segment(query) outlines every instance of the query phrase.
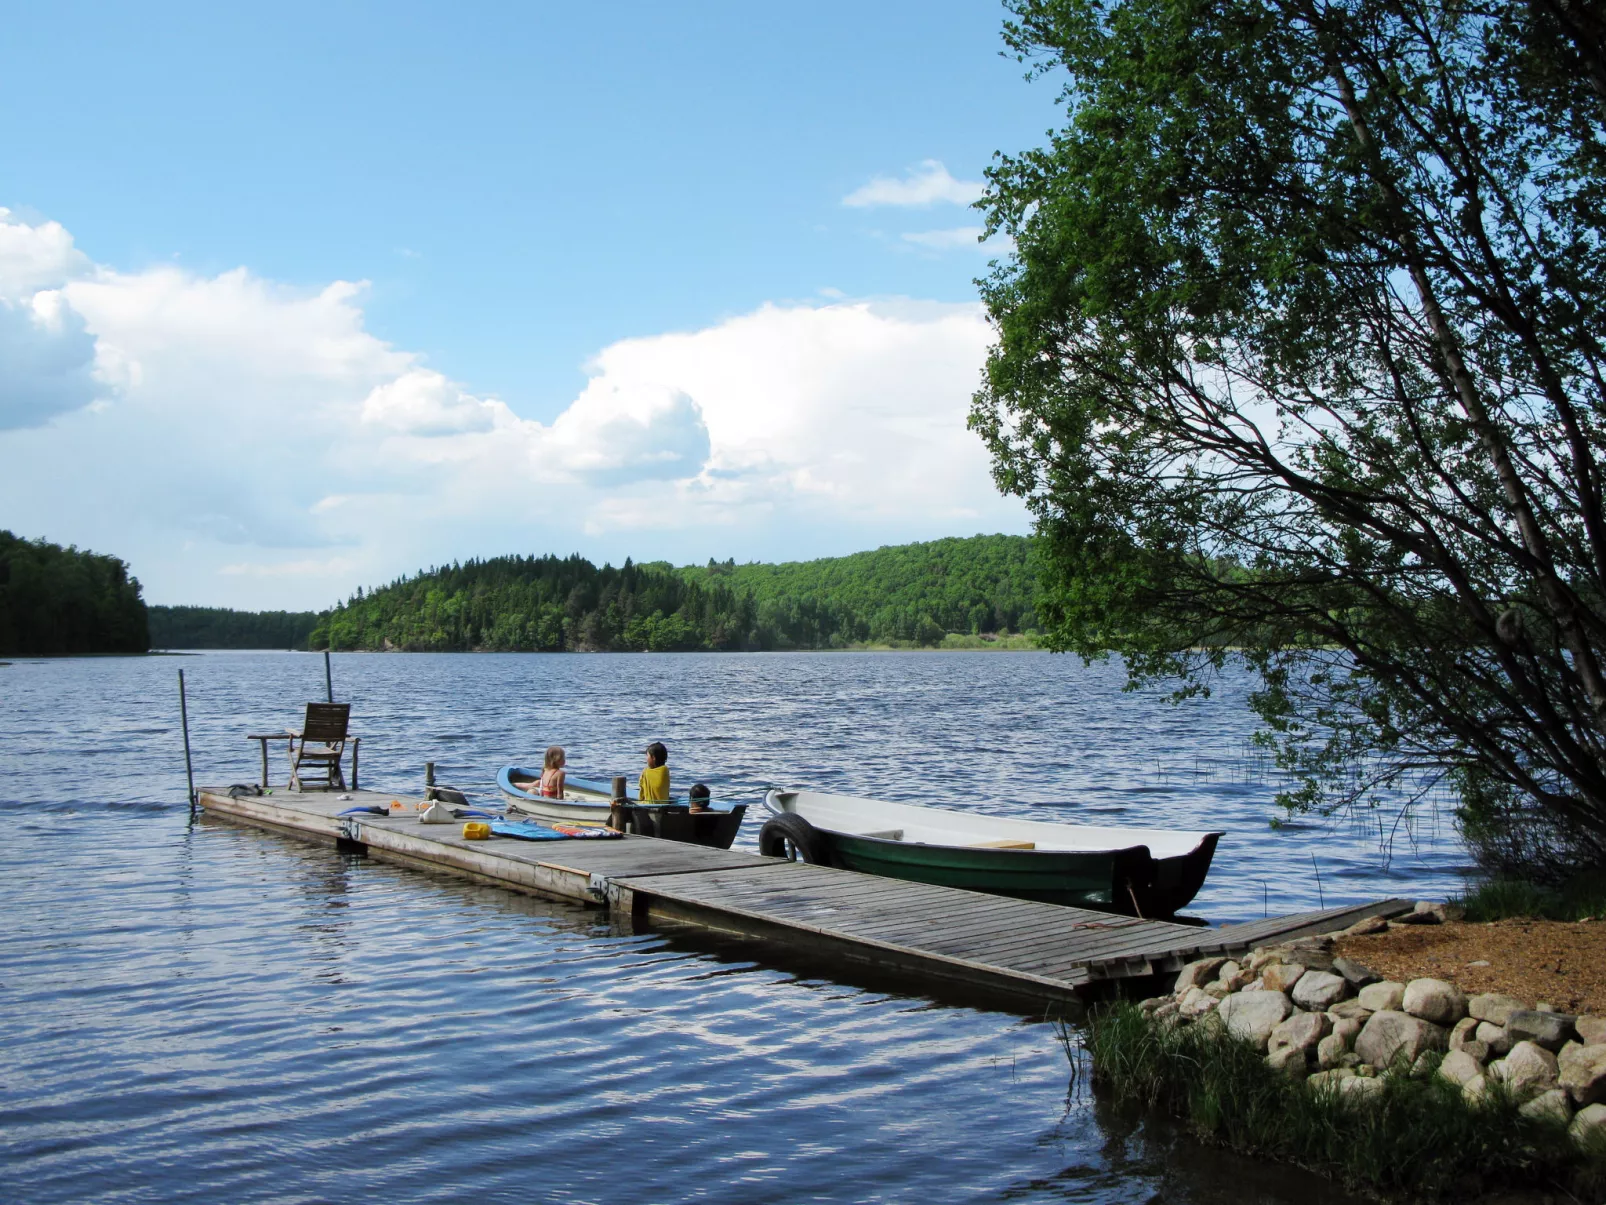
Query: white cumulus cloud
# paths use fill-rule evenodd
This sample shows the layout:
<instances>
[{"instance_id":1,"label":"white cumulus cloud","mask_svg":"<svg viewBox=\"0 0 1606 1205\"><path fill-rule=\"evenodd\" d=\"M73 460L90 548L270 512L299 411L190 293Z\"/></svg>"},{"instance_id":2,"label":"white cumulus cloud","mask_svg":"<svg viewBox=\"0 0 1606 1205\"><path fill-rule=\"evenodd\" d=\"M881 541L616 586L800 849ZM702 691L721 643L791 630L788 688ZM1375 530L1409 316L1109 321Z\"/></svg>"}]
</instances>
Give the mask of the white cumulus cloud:
<instances>
[{"instance_id":1,"label":"white cumulus cloud","mask_svg":"<svg viewBox=\"0 0 1606 1205\"><path fill-rule=\"evenodd\" d=\"M898 207L927 207L939 203L970 205L983 196L984 186L981 182L954 178L940 161L929 158L900 177L877 176L842 199L844 205L855 208L889 206Z\"/></svg>"},{"instance_id":2,"label":"white cumulus cloud","mask_svg":"<svg viewBox=\"0 0 1606 1205\"><path fill-rule=\"evenodd\" d=\"M1022 507L995 494L984 450L964 422L992 334L978 305L846 300L765 306L698 330L623 339L597 352L583 389L547 422L520 413L512 401L483 395L365 329L361 282L293 290L240 268L210 276L167 266L129 273L89 262L54 223L31 226L0 216L0 488L5 527L124 556L155 601L294 608L316 606L425 564L504 552L582 552L597 559L792 558L843 552L887 542L1027 527Z\"/></svg>"}]
</instances>

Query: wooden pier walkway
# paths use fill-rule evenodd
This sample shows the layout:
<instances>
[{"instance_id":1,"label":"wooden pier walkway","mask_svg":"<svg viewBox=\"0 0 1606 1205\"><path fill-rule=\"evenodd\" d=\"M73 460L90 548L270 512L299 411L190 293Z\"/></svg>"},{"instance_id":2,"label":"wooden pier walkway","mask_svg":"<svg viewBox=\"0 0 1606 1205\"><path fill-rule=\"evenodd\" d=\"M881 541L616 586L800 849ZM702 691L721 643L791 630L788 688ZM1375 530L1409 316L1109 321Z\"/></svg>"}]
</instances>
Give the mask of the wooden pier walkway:
<instances>
[{"instance_id":1,"label":"wooden pier walkway","mask_svg":"<svg viewBox=\"0 0 1606 1205\"><path fill-rule=\"evenodd\" d=\"M792 948L1035 1002L1063 1002L1117 989L1116 982L1171 973L1197 957L1239 953L1258 945L1341 928L1369 915L1391 916L1410 909L1410 901L1389 900L1218 928L1197 927L1000 897L633 835L612 841L465 841L461 825L422 825L411 798L360 790L344 801L324 792L232 797L224 790L202 789L198 800L208 813L302 837L334 842L392 862L444 871L522 892L607 907L640 921L667 921L770 941ZM400 815L341 817L338 812L360 805L387 805L397 798L407 807Z\"/></svg>"}]
</instances>

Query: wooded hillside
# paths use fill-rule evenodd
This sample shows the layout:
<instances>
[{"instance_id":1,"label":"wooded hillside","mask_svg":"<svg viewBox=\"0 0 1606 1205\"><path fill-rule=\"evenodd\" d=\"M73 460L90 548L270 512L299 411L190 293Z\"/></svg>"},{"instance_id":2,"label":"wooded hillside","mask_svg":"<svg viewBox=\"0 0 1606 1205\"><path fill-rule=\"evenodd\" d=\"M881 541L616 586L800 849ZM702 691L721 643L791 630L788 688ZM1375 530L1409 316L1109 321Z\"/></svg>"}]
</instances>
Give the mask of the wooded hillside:
<instances>
[{"instance_id":1,"label":"wooded hillside","mask_svg":"<svg viewBox=\"0 0 1606 1205\"><path fill-rule=\"evenodd\" d=\"M580 557L502 557L433 569L354 597L322 618L308 641L313 648L437 651L657 651L833 648L863 643L937 644L950 632L988 634L1035 628L1035 575L1028 538L1004 536L978 536L877 549L852 556L778 565L722 563L679 569L665 563L598 567Z\"/></svg>"},{"instance_id":2,"label":"wooded hillside","mask_svg":"<svg viewBox=\"0 0 1606 1205\"><path fill-rule=\"evenodd\" d=\"M164 649L305 649L310 635L322 616L316 612L265 611L261 612L237 611L224 608L158 605L149 607L149 626L151 647Z\"/></svg>"},{"instance_id":3,"label":"wooded hillside","mask_svg":"<svg viewBox=\"0 0 1606 1205\"><path fill-rule=\"evenodd\" d=\"M120 559L50 543L42 539L26 540L0 529L0 655L48 655L102 653L138 653L148 650L147 613L139 582L129 575L127 565Z\"/></svg>"}]
</instances>

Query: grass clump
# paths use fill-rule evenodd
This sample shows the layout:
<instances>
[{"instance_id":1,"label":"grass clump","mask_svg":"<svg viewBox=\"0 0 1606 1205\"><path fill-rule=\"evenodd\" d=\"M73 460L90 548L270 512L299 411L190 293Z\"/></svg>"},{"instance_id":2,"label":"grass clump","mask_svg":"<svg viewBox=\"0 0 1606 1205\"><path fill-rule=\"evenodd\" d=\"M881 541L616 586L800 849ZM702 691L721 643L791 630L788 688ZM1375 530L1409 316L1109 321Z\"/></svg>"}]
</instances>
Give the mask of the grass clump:
<instances>
[{"instance_id":1,"label":"grass clump","mask_svg":"<svg viewBox=\"0 0 1606 1205\"><path fill-rule=\"evenodd\" d=\"M1135 1005L1120 1002L1091 1016L1086 1039L1094 1083L1120 1106L1161 1109L1182 1120L1197 1137L1243 1152L1289 1161L1382 1196L1426 1200L1451 1196L1464 1199L1492 1189L1552 1186L1593 1201L1606 1191L1606 1160L1583 1155L1557 1122L1521 1117L1516 1102L1495 1088L1483 1104L1468 1105L1458 1088L1434 1074L1385 1076L1383 1090L1364 1101L1343 1097L1334 1086L1317 1089L1270 1069L1257 1049L1209 1024L1180 1026L1157 1023Z\"/></svg>"},{"instance_id":2,"label":"grass clump","mask_svg":"<svg viewBox=\"0 0 1606 1205\"><path fill-rule=\"evenodd\" d=\"M1517 918L1532 918L1568 922L1591 919L1606 919L1606 873L1598 872L1579 876L1558 886L1550 887L1511 878L1491 878L1475 885L1453 902L1465 909L1465 920L1479 923Z\"/></svg>"}]
</instances>

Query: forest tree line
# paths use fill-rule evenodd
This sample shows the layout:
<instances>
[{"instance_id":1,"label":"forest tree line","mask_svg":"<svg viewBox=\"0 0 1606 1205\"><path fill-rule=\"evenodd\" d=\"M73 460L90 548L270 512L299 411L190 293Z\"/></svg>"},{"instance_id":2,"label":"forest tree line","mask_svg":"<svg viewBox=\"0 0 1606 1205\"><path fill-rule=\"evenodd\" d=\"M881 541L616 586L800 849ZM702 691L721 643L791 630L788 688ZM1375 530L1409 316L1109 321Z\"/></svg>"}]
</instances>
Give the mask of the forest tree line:
<instances>
[{"instance_id":1,"label":"forest tree line","mask_svg":"<svg viewBox=\"0 0 1606 1205\"><path fill-rule=\"evenodd\" d=\"M0 529L0 655L28 656L103 653L139 653L148 650L147 612L138 580L129 574L127 565L120 559L50 543L42 539L27 540Z\"/></svg>"},{"instance_id":2,"label":"forest tree line","mask_svg":"<svg viewBox=\"0 0 1606 1205\"><path fill-rule=\"evenodd\" d=\"M305 649L311 632L321 618L319 612L239 611L226 608L157 605L148 607L151 647L162 649Z\"/></svg>"},{"instance_id":3,"label":"forest tree line","mask_svg":"<svg viewBox=\"0 0 1606 1205\"><path fill-rule=\"evenodd\" d=\"M647 651L821 649L872 643L931 646L950 633L989 635L1035 629L1036 571L1027 537L977 536L882 548L845 557L776 565L710 561L706 566L678 568L663 562L598 567L580 556L501 557L430 569L354 597L322 616L307 640L310 648L428 651Z\"/></svg>"}]
</instances>

